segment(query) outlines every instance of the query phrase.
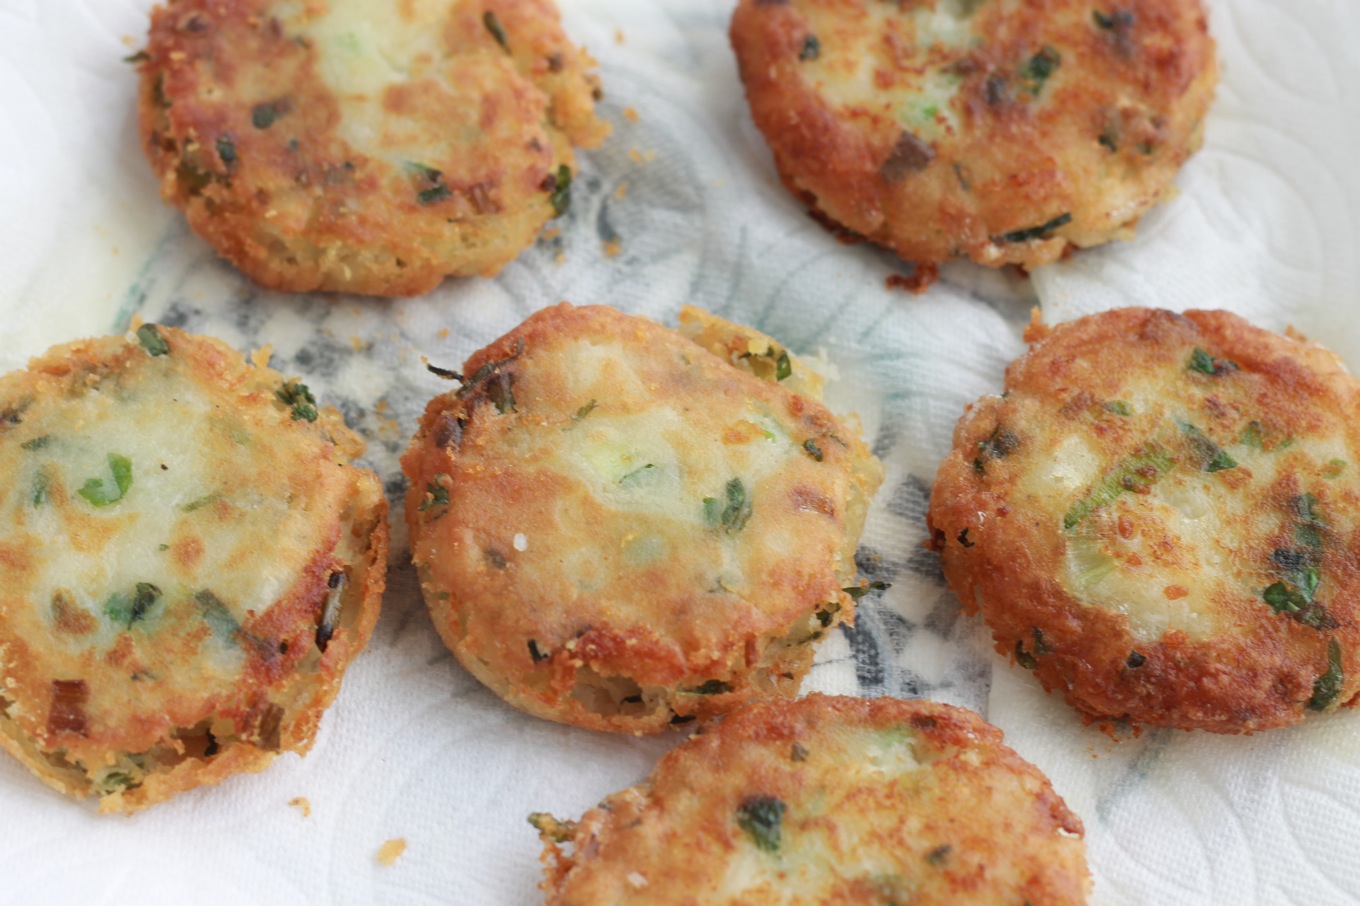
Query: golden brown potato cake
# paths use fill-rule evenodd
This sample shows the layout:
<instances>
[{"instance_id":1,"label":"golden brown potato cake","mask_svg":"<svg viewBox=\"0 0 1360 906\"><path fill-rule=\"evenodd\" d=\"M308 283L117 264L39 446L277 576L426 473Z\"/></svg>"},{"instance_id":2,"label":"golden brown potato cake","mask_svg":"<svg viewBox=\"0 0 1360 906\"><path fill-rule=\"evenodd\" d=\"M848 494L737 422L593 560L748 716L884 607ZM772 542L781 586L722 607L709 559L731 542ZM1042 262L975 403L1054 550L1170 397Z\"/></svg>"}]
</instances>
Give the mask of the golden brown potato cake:
<instances>
[{"instance_id":1,"label":"golden brown potato cake","mask_svg":"<svg viewBox=\"0 0 1360 906\"><path fill-rule=\"evenodd\" d=\"M386 565L386 503L375 475L349 463L364 447L332 408L318 408L306 386L255 366L218 341L147 324L133 334L59 345L0 382L0 604L0 744L50 785L75 797L99 796L100 811L136 811L179 792L265 767L280 751L306 752L350 662L365 645L378 615Z\"/></svg>"},{"instance_id":2,"label":"golden brown potato cake","mask_svg":"<svg viewBox=\"0 0 1360 906\"><path fill-rule=\"evenodd\" d=\"M462 388L432 400L402 464L410 483L405 505L414 558L435 626L464 667L509 703L532 714L593 729L646 733L729 709L756 695L795 693L813 658L812 643L851 615L857 594L854 554L868 501L881 479L881 466L855 434L807 392L819 383L773 339L690 308L681 313L682 329L693 338L609 308L563 305L543 310L467 361Z\"/></svg>"},{"instance_id":3,"label":"golden brown potato cake","mask_svg":"<svg viewBox=\"0 0 1360 906\"><path fill-rule=\"evenodd\" d=\"M755 122L772 148L777 169L790 191L829 219L918 263L967 258L984 265L1039 265L1055 261L1069 246L1087 247L1130 236L1139 217L1173 192L1172 178L1199 144L1217 76L1215 52L1199 0L778 0L741 0L730 29Z\"/></svg>"},{"instance_id":4,"label":"golden brown potato cake","mask_svg":"<svg viewBox=\"0 0 1360 906\"><path fill-rule=\"evenodd\" d=\"M1123 309L1032 332L1033 348L1007 370L1004 397L988 397L968 409L956 428L954 448L938 472L928 516L947 579L968 611L982 611L998 647L1089 717L1218 732L1252 731L1295 723L1311 711L1328 711L1360 701L1360 385L1331 353L1313 344L1263 331L1226 312Z\"/></svg>"},{"instance_id":5,"label":"golden brown potato cake","mask_svg":"<svg viewBox=\"0 0 1360 906\"><path fill-rule=\"evenodd\" d=\"M814 695L794 702L766 701L749 705L708 725L664 758L646 782L611 796L577 822L562 822L540 813L530 817L544 842L548 904L868 904L1075 904L1084 903L1089 885L1082 825L1039 771L1002 743L1002 732L968 710L940 704L884 698L870 700Z\"/></svg>"},{"instance_id":6,"label":"golden brown potato cake","mask_svg":"<svg viewBox=\"0 0 1360 906\"><path fill-rule=\"evenodd\" d=\"M609 130L595 115L593 61L565 38L553 0L406 0L397 4L358 0L303 4L268 0L173 0L155 10L141 71L140 124L145 148L168 202L183 210L192 228L249 276L266 287L295 291L339 291L399 297L429 291L448 275L494 275L528 245L545 222L564 211L569 199L574 145L594 147Z\"/></svg>"}]
</instances>

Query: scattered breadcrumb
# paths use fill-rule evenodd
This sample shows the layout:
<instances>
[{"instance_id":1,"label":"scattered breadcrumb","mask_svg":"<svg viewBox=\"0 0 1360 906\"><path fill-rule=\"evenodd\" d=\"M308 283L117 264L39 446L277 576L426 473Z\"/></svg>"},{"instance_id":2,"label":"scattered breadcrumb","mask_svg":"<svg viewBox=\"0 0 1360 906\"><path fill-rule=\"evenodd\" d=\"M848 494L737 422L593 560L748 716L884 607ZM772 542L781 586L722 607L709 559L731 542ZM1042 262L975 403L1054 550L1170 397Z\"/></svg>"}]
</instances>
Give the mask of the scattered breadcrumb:
<instances>
[{"instance_id":1,"label":"scattered breadcrumb","mask_svg":"<svg viewBox=\"0 0 1360 906\"><path fill-rule=\"evenodd\" d=\"M629 149L629 155L631 160L637 164L649 163L656 159L655 150L641 151L635 147Z\"/></svg>"},{"instance_id":2,"label":"scattered breadcrumb","mask_svg":"<svg viewBox=\"0 0 1360 906\"><path fill-rule=\"evenodd\" d=\"M620 45L624 44L625 40L625 36L621 28L616 30L615 39L616 43Z\"/></svg>"},{"instance_id":3,"label":"scattered breadcrumb","mask_svg":"<svg viewBox=\"0 0 1360 906\"><path fill-rule=\"evenodd\" d=\"M298 808L301 812L304 818L310 817L311 811L310 803L307 797L300 796L294 798L289 801L288 805L294 807Z\"/></svg>"},{"instance_id":4,"label":"scattered breadcrumb","mask_svg":"<svg viewBox=\"0 0 1360 906\"><path fill-rule=\"evenodd\" d=\"M616 199L621 200L625 198L629 188L627 182L620 182L616 189L614 194Z\"/></svg>"},{"instance_id":5,"label":"scattered breadcrumb","mask_svg":"<svg viewBox=\"0 0 1360 906\"><path fill-rule=\"evenodd\" d=\"M377 859L383 866L391 866L403 855L407 847L407 841L401 837L390 839L383 843L378 852Z\"/></svg>"},{"instance_id":6,"label":"scattered breadcrumb","mask_svg":"<svg viewBox=\"0 0 1360 906\"><path fill-rule=\"evenodd\" d=\"M544 231L540 237L541 241L550 242L558 238L561 234L561 229L557 227L554 227Z\"/></svg>"},{"instance_id":7,"label":"scattered breadcrumb","mask_svg":"<svg viewBox=\"0 0 1360 906\"><path fill-rule=\"evenodd\" d=\"M610 258L615 257L622 253L622 248L620 240L616 238L603 243L603 250L605 257Z\"/></svg>"},{"instance_id":8,"label":"scattered breadcrumb","mask_svg":"<svg viewBox=\"0 0 1360 906\"><path fill-rule=\"evenodd\" d=\"M638 111L633 106L626 106L622 112L625 118L631 122L637 122L640 118Z\"/></svg>"}]
</instances>

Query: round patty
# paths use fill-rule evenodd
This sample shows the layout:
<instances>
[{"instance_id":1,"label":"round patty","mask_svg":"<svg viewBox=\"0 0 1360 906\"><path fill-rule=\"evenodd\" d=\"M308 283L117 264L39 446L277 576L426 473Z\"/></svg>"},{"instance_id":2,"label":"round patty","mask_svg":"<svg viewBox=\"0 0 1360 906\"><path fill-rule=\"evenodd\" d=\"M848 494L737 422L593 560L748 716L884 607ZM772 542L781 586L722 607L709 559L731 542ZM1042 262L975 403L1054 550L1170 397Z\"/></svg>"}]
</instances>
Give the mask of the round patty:
<instances>
[{"instance_id":1,"label":"round patty","mask_svg":"<svg viewBox=\"0 0 1360 906\"><path fill-rule=\"evenodd\" d=\"M304 4L259 0L173 0L154 11L141 71L140 120L143 142L167 201L183 210L192 228L254 280L269 288L297 291L338 291L391 296L427 292L448 275L495 274L531 242L544 223L566 209L574 163L572 145L597 146L609 130L594 114L593 60L568 42L552 0L418 0L393 4L359 0Z\"/></svg>"},{"instance_id":2,"label":"round patty","mask_svg":"<svg viewBox=\"0 0 1360 906\"><path fill-rule=\"evenodd\" d=\"M818 384L775 340L691 309L682 314L682 329L695 339L606 307L575 308L565 303L542 311L467 361L462 388L432 400L402 464L410 483L405 506L414 559L436 628L465 667L506 701L534 715L596 729L644 734L726 710L756 695L795 693L813 658L812 643L851 615L857 594L854 555L868 500L881 480L881 467L854 433L807 393Z\"/></svg>"},{"instance_id":3,"label":"round patty","mask_svg":"<svg viewBox=\"0 0 1360 906\"><path fill-rule=\"evenodd\" d=\"M928 517L946 577L967 610L981 611L1002 651L1090 717L1220 732L1252 731L1295 723L1309 713L1356 704L1360 688L1360 385L1329 351L1259 329L1228 313L1124 309L1033 332L1034 347L1007 370L1004 397L987 397L969 409L956 428L954 448L938 472Z\"/></svg>"},{"instance_id":4,"label":"round patty","mask_svg":"<svg viewBox=\"0 0 1360 906\"><path fill-rule=\"evenodd\" d=\"M1130 236L1139 217L1172 192L1172 178L1199 144L1217 73L1214 47L1199 0L921 0L909 3L872 0L741 0L730 33L755 121L772 148L777 169L792 193L841 226L917 262L932 263L962 257L990 266L1052 263L1070 246L1087 247Z\"/></svg>"},{"instance_id":5,"label":"round patty","mask_svg":"<svg viewBox=\"0 0 1360 906\"><path fill-rule=\"evenodd\" d=\"M318 409L306 386L246 362L218 341L146 324L134 334L58 346L0 381L0 683L0 744L50 785L73 796L99 796L101 811L134 811L191 788L265 767L279 751L306 752L347 666L365 644L377 619L386 566L386 505L376 476L349 463L363 448L333 409Z\"/></svg>"},{"instance_id":6,"label":"round patty","mask_svg":"<svg viewBox=\"0 0 1360 906\"><path fill-rule=\"evenodd\" d=\"M1080 823L1040 772L1003 744L1001 732L970 711L941 704L885 698L866 700L815 695L795 702L769 701L752 704L709 725L664 758L645 783L613 795L577 822L561 822L540 813L531 817L545 843L548 904L880 904L1084 904L1089 883Z\"/></svg>"}]
</instances>

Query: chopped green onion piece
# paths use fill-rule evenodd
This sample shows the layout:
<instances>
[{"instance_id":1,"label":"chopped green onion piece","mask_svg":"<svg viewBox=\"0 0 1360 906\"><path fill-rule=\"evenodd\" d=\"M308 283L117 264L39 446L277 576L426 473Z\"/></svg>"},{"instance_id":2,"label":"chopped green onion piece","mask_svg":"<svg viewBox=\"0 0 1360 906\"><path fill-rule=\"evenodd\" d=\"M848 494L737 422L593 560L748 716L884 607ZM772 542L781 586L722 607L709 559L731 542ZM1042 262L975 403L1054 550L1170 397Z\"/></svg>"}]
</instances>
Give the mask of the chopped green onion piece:
<instances>
[{"instance_id":1,"label":"chopped green onion piece","mask_svg":"<svg viewBox=\"0 0 1360 906\"><path fill-rule=\"evenodd\" d=\"M1216 377L1238 370L1240 366L1231 360L1215 358L1201 348L1196 347L1193 351L1187 366L1189 370Z\"/></svg>"},{"instance_id":2,"label":"chopped green onion piece","mask_svg":"<svg viewBox=\"0 0 1360 906\"><path fill-rule=\"evenodd\" d=\"M1065 515L1063 522L1064 529L1072 529L1095 510L1109 504L1125 492L1139 492L1153 485L1172 468L1175 460L1157 445L1149 445L1123 460L1093 486L1086 496L1074 503Z\"/></svg>"},{"instance_id":3,"label":"chopped green onion piece","mask_svg":"<svg viewBox=\"0 0 1360 906\"><path fill-rule=\"evenodd\" d=\"M1315 711L1323 711L1332 706L1339 696L1344 679L1340 642L1334 637L1329 640L1328 651L1328 668L1315 682L1312 695L1306 704L1308 708Z\"/></svg>"},{"instance_id":4,"label":"chopped green onion piece","mask_svg":"<svg viewBox=\"0 0 1360 906\"><path fill-rule=\"evenodd\" d=\"M92 478L87 480L77 493L93 506L102 508L123 499L133 483L131 460L119 454L109 453L107 459L113 481L112 485L104 478Z\"/></svg>"},{"instance_id":5,"label":"chopped green onion piece","mask_svg":"<svg viewBox=\"0 0 1360 906\"><path fill-rule=\"evenodd\" d=\"M315 422L319 415L316 399L306 385L294 380L285 383L280 390L276 392L277 398L286 405L291 407L293 420L305 420L309 422Z\"/></svg>"},{"instance_id":6,"label":"chopped green onion piece","mask_svg":"<svg viewBox=\"0 0 1360 906\"><path fill-rule=\"evenodd\" d=\"M554 212L554 217L560 217L569 209L571 197L572 171L566 164L559 166L555 176L549 200Z\"/></svg>"},{"instance_id":7,"label":"chopped green onion piece","mask_svg":"<svg viewBox=\"0 0 1360 906\"><path fill-rule=\"evenodd\" d=\"M137 329L136 334L140 343L150 356L155 357L168 354L170 350L168 344L159 331L157 326L153 323L147 323L142 325Z\"/></svg>"},{"instance_id":8,"label":"chopped green onion piece","mask_svg":"<svg viewBox=\"0 0 1360 906\"><path fill-rule=\"evenodd\" d=\"M503 26L495 13L491 11L486 11L483 17L484 26L502 48L509 53L508 38Z\"/></svg>"}]
</instances>

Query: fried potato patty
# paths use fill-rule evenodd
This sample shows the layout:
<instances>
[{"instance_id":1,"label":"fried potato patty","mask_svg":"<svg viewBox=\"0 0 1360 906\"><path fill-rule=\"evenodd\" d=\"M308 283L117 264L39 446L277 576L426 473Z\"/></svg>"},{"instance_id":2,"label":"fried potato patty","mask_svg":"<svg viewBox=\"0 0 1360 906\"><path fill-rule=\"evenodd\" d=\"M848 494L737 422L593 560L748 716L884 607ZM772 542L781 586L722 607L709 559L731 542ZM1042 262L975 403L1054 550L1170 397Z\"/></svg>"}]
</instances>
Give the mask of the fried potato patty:
<instances>
[{"instance_id":1,"label":"fried potato patty","mask_svg":"<svg viewBox=\"0 0 1360 906\"><path fill-rule=\"evenodd\" d=\"M173 0L154 12L141 72L140 121L143 143L167 201L183 210L192 228L250 277L267 287L295 291L339 291L399 297L429 291L448 275L494 275L528 245L545 222L566 210L574 161L572 145L596 146L609 130L595 115L593 61L564 36L553 0L410 0L394 4L360 0L333 0L327 4L255 0Z\"/></svg>"},{"instance_id":2,"label":"fried potato patty","mask_svg":"<svg viewBox=\"0 0 1360 906\"><path fill-rule=\"evenodd\" d=\"M612 795L578 822L562 822L542 814L530 816L545 844L548 904L863 904L1084 904L1089 885L1082 825L1039 771L1003 744L1001 732L970 711L936 703L883 698L868 700L814 695L794 702L768 701L751 704L706 726L663 759L645 783Z\"/></svg>"},{"instance_id":3,"label":"fried potato patty","mask_svg":"<svg viewBox=\"0 0 1360 906\"><path fill-rule=\"evenodd\" d=\"M1087 247L1130 236L1138 218L1173 191L1172 179L1199 144L1217 76L1215 51L1199 0L902 0L741 0L731 23L731 37L756 124L765 135L785 185L812 208L845 228L921 263L967 258L984 265L1040 265L1054 261L1069 247Z\"/></svg>"},{"instance_id":4,"label":"fried potato patty","mask_svg":"<svg viewBox=\"0 0 1360 906\"><path fill-rule=\"evenodd\" d=\"M377 619L386 567L386 503L375 475L349 463L364 447L332 408L318 409L306 386L247 362L219 341L145 324L135 334L60 345L0 380L0 657L0 744L50 785L73 796L99 796L101 811L136 811L184 790L264 767L281 751L306 752L347 666L365 644Z\"/></svg>"},{"instance_id":5,"label":"fried potato patty","mask_svg":"<svg viewBox=\"0 0 1360 906\"><path fill-rule=\"evenodd\" d=\"M756 695L795 693L813 658L812 643L852 614L856 575L854 555L868 500L881 480L881 466L855 434L806 391L819 383L781 345L763 335L688 308L680 318L688 338L648 320L605 308L563 305L543 310L467 361L462 388L432 400L402 464L410 482L406 505L413 555L435 626L465 667L510 704L538 716L601 730L646 733L724 711Z\"/></svg>"},{"instance_id":6,"label":"fried potato patty","mask_svg":"<svg viewBox=\"0 0 1360 906\"><path fill-rule=\"evenodd\" d=\"M954 448L938 472L928 516L946 577L968 611L981 611L1001 651L1089 716L1220 732L1252 731L1296 723L1308 713L1356 704L1360 697L1360 384L1346 373L1336 357L1318 346L1261 330L1226 312L1124 309L1033 332L1034 346L1007 370L1004 397L987 397L969 409L956 427Z\"/></svg>"}]
</instances>

